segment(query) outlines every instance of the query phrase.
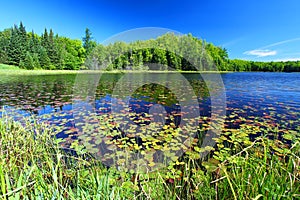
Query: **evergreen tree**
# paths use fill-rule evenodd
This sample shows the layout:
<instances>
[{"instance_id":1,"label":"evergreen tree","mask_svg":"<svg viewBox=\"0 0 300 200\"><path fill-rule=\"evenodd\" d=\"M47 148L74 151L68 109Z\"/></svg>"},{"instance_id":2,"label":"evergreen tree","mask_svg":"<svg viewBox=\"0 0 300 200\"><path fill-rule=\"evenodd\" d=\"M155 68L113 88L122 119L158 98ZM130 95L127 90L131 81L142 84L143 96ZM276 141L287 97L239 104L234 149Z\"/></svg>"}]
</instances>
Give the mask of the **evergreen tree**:
<instances>
[{"instance_id":1,"label":"evergreen tree","mask_svg":"<svg viewBox=\"0 0 300 200\"><path fill-rule=\"evenodd\" d=\"M38 36L34 33L33 29L32 32L30 34L29 44L28 49L31 54L38 53L38 51L41 45L39 41Z\"/></svg>"},{"instance_id":2,"label":"evergreen tree","mask_svg":"<svg viewBox=\"0 0 300 200\"><path fill-rule=\"evenodd\" d=\"M27 52L25 57L24 62L22 59L21 62L23 61L24 63L24 68L26 69L33 70L34 68L34 62L33 58L29 52Z\"/></svg>"},{"instance_id":3,"label":"evergreen tree","mask_svg":"<svg viewBox=\"0 0 300 200\"><path fill-rule=\"evenodd\" d=\"M9 45L11 35L11 31L13 30L9 29L5 29L4 31L0 32L0 63L8 63L8 57L7 52Z\"/></svg>"},{"instance_id":4,"label":"evergreen tree","mask_svg":"<svg viewBox=\"0 0 300 200\"><path fill-rule=\"evenodd\" d=\"M97 45L92 39L90 30L87 28L85 32L85 36L81 41L59 36L55 36L51 28L49 32L45 29L41 37L35 34L34 31L27 33L24 25L21 21L19 26L15 25L11 28L0 32L0 63L4 63L14 65L18 65L22 68L29 69L36 69L40 68L47 69L80 69L85 60L85 68L90 69L146 69L145 64L153 69L158 66L158 70L166 70L168 65L176 70L211 70L234 71L276 71L295 72L300 71L300 61L276 62L258 62L242 60L229 60L227 50L208 43L189 34L180 36L170 33L161 36L156 39L152 39L144 41L139 41L128 43L120 42L116 42L107 46ZM147 63L157 63L162 65L152 65Z\"/></svg>"},{"instance_id":5,"label":"evergreen tree","mask_svg":"<svg viewBox=\"0 0 300 200\"><path fill-rule=\"evenodd\" d=\"M39 61L39 57L37 53L34 53L32 56L33 61L33 65L34 69L41 69L41 66Z\"/></svg>"},{"instance_id":6,"label":"evergreen tree","mask_svg":"<svg viewBox=\"0 0 300 200\"><path fill-rule=\"evenodd\" d=\"M18 36L19 32L19 28L15 25L12 29L8 47L7 52L8 60L8 64L13 65L19 65L20 61L21 49L19 47L19 40Z\"/></svg>"},{"instance_id":7,"label":"evergreen tree","mask_svg":"<svg viewBox=\"0 0 300 200\"><path fill-rule=\"evenodd\" d=\"M41 37L41 45L47 50L49 47L49 38L47 29L45 28L44 32Z\"/></svg>"},{"instance_id":8,"label":"evergreen tree","mask_svg":"<svg viewBox=\"0 0 300 200\"><path fill-rule=\"evenodd\" d=\"M54 34L52 30L53 29L50 29L48 41L49 42L47 47L46 48L48 55L50 59L51 63L52 64L56 67L59 68L60 66L60 59L58 54L58 50L54 40Z\"/></svg>"},{"instance_id":9,"label":"evergreen tree","mask_svg":"<svg viewBox=\"0 0 300 200\"><path fill-rule=\"evenodd\" d=\"M92 42L92 36L91 38L92 34L91 31L87 28L86 27L85 33L85 37L82 38L83 43L83 47L84 47L86 54L85 52L85 57L86 57L91 53L94 48L95 48L96 44L93 40Z\"/></svg>"},{"instance_id":10,"label":"evergreen tree","mask_svg":"<svg viewBox=\"0 0 300 200\"><path fill-rule=\"evenodd\" d=\"M51 65L50 58L48 56L46 49L44 47L40 46L39 51L38 49L39 61L41 68L46 69L50 69L50 63Z\"/></svg>"},{"instance_id":11,"label":"evergreen tree","mask_svg":"<svg viewBox=\"0 0 300 200\"><path fill-rule=\"evenodd\" d=\"M20 22L19 29L19 46L21 54L20 57L21 60L25 58L27 53L28 47L28 42L27 33L25 27L22 22Z\"/></svg>"},{"instance_id":12,"label":"evergreen tree","mask_svg":"<svg viewBox=\"0 0 300 200\"><path fill-rule=\"evenodd\" d=\"M27 35L25 28L22 23L21 21L19 27L16 24L14 27L11 32L11 35L7 51L8 60L8 64L19 66L20 60L24 60L25 58L28 46L28 42Z\"/></svg>"},{"instance_id":13,"label":"evergreen tree","mask_svg":"<svg viewBox=\"0 0 300 200\"><path fill-rule=\"evenodd\" d=\"M19 68L24 69L25 69L25 65L23 60L20 60L19 64Z\"/></svg>"}]
</instances>

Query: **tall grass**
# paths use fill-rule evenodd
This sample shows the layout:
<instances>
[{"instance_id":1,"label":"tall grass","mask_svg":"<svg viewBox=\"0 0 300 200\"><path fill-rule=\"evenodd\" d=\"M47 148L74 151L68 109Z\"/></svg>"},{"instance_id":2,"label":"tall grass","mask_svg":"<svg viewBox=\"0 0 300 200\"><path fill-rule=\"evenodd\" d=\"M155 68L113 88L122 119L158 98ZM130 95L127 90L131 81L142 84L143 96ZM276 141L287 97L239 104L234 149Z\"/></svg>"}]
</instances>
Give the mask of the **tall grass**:
<instances>
[{"instance_id":1,"label":"tall grass","mask_svg":"<svg viewBox=\"0 0 300 200\"><path fill-rule=\"evenodd\" d=\"M0 70L16 70L21 69L15 66L3 64L0 63Z\"/></svg>"},{"instance_id":2,"label":"tall grass","mask_svg":"<svg viewBox=\"0 0 300 200\"><path fill-rule=\"evenodd\" d=\"M199 71L169 71L149 70L113 70L109 71L103 70L86 70L88 69L82 70L50 70L40 69L30 70L22 69L16 66L3 64L0 63L0 75L49 75L70 74L79 74L100 73L110 74L129 73L187 73L185 74L194 73L199 73ZM230 73L230 71L201 71L201 73Z\"/></svg>"},{"instance_id":3,"label":"tall grass","mask_svg":"<svg viewBox=\"0 0 300 200\"><path fill-rule=\"evenodd\" d=\"M34 123L20 124L4 117L0 121L0 195L2 199L293 199L300 198L300 190L299 177L300 151L299 138L297 137L290 146L282 145L278 151L274 150L278 145L276 140L270 140L265 137L259 137L252 141L244 138L230 141L222 137L218 140L215 152L204 160L194 159L190 156L184 156L178 164L153 172L136 174L106 167L89 155L75 156L62 149L51 130L42 124Z\"/></svg>"}]
</instances>

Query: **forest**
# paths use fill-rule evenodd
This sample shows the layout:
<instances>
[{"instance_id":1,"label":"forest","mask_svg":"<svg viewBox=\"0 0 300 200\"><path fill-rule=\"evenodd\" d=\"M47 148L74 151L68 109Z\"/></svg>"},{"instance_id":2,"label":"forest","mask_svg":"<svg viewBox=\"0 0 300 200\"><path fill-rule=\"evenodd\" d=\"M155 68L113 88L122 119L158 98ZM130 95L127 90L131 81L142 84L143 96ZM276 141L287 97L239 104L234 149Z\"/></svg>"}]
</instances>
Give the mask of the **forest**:
<instances>
[{"instance_id":1,"label":"forest","mask_svg":"<svg viewBox=\"0 0 300 200\"><path fill-rule=\"evenodd\" d=\"M4 30L0 32L0 63L17 66L22 69L70 70L89 69L122 70L158 70L199 71L254 71L287 72L300 72L300 61L274 62L262 62L233 59L229 59L227 49L217 46L195 37L191 34L188 34L179 36L172 33L167 33L155 39L143 40L128 43L120 41L105 45L99 44L93 39L91 31L87 28L83 39L72 39L55 34L51 28L48 32L47 28L40 36L33 31L27 32L25 27L21 21L20 24ZM150 63L156 63L159 65L153 65Z\"/></svg>"}]
</instances>

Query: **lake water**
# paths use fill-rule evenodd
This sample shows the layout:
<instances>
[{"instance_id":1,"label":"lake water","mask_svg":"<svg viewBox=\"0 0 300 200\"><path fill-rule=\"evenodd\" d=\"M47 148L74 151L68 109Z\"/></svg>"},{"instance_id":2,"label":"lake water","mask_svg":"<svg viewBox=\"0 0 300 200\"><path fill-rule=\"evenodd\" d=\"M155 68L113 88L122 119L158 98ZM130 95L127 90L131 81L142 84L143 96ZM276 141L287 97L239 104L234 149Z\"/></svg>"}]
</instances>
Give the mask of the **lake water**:
<instances>
[{"instance_id":1,"label":"lake water","mask_svg":"<svg viewBox=\"0 0 300 200\"><path fill-rule=\"evenodd\" d=\"M213 78L205 80L198 74L185 74L179 78L176 74L157 73L152 76L157 80L163 80L164 84L148 81L138 87L132 85L137 76L147 77L150 75L132 74L133 79L121 79L125 74L104 74L96 84L89 77L78 81L78 75L59 75L21 76L0 76L0 105L3 109L0 116L3 114L12 116L17 120L21 120L23 116L33 116L37 119L45 122L54 127L60 126L57 137L76 139L79 125L74 116L74 101L78 109L81 105L83 110L87 109L84 99L78 100L78 93L92 97L92 108L96 115L114 112L122 112L120 105L126 104L127 112L143 114L152 112L159 119L159 111L167 116L174 115L176 126L180 124L182 108L181 99L185 103L189 102L207 122L211 116L212 99L210 95L214 94L208 86L207 80L214 84ZM258 127L265 123L271 124L279 130L299 130L300 122L300 73L248 73L226 73L220 75L225 87L225 94L216 94L226 96L226 118L224 126L228 128L239 128L242 123L256 123ZM190 101L189 91L197 97ZM147 120L135 123L150 124ZM167 119L163 119L166 124L171 123Z\"/></svg>"}]
</instances>

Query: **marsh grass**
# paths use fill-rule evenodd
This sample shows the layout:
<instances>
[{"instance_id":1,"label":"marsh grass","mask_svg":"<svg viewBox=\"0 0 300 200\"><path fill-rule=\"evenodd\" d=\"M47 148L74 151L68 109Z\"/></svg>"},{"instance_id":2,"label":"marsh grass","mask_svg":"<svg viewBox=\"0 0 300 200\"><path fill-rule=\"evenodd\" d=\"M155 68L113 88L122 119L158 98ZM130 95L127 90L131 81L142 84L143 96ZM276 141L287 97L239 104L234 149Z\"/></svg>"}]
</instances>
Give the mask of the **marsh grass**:
<instances>
[{"instance_id":1,"label":"marsh grass","mask_svg":"<svg viewBox=\"0 0 300 200\"><path fill-rule=\"evenodd\" d=\"M58 140L53 137L53 131L45 125L28 120L24 125L3 116L0 120L0 194L2 199L293 199L300 198L299 168L300 160L299 130L289 146L276 139L272 140L265 136L261 136L249 141L249 132L254 130L248 127L236 131L228 131L224 133L224 137L217 138L217 145L214 152L204 159L200 159L196 156L198 148L185 155L178 161L158 171L141 173L137 174L129 171L119 171L113 167L105 167L91 155L85 154L75 156L62 149Z\"/></svg>"},{"instance_id":2,"label":"marsh grass","mask_svg":"<svg viewBox=\"0 0 300 200\"><path fill-rule=\"evenodd\" d=\"M0 62L0 75L17 75L15 76L22 75L49 75L70 74L92 74L97 73L114 74L135 73L179 73L184 74L205 73L230 73L230 71L171 71L151 70L113 70L109 71L105 70L85 70L87 69L81 70L50 70L38 69L32 70L20 69L19 67L11 65L1 64Z\"/></svg>"},{"instance_id":3,"label":"marsh grass","mask_svg":"<svg viewBox=\"0 0 300 200\"><path fill-rule=\"evenodd\" d=\"M19 70L21 69L15 66L3 64L0 63L0 70Z\"/></svg>"}]
</instances>

